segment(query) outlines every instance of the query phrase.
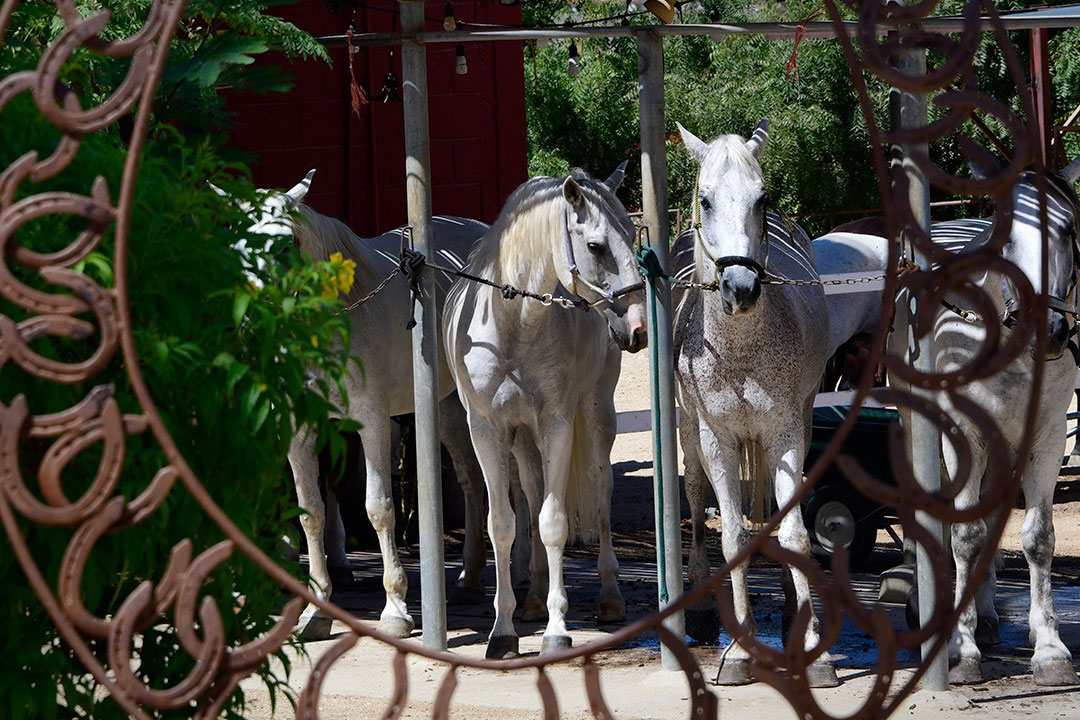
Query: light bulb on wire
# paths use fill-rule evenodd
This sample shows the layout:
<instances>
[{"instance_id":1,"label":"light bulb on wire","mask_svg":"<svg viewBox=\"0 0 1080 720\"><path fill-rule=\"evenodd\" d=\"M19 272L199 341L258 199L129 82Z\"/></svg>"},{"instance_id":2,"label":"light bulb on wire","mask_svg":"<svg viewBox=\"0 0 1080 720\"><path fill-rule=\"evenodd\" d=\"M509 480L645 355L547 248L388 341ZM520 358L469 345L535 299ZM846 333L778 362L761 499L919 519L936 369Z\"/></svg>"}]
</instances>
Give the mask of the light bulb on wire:
<instances>
[{"instance_id":1,"label":"light bulb on wire","mask_svg":"<svg viewBox=\"0 0 1080 720\"><path fill-rule=\"evenodd\" d=\"M571 76L575 77L579 75L581 70L579 59L578 50L575 42L571 41L568 51L568 58L567 71Z\"/></svg>"},{"instance_id":2,"label":"light bulb on wire","mask_svg":"<svg viewBox=\"0 0 1080 720\"><path fill-rule=\"evenodd\" d=\"M463 43L457 43L456 53L455 72L458 75L466 75L468 72L468 67Z\"/></svg>"},{"instance_id":3,"label":"light bulb on wire","mask_svg":"<svg viewBox=\"0 0 1080 720\"><path fill-rule=\"evenodd\" d=\"M454 15L453 5L451 2L447 2L445 6L443 25L444 31L451 32L457 29L457 25Z\"/></svg>"}]
</instances>

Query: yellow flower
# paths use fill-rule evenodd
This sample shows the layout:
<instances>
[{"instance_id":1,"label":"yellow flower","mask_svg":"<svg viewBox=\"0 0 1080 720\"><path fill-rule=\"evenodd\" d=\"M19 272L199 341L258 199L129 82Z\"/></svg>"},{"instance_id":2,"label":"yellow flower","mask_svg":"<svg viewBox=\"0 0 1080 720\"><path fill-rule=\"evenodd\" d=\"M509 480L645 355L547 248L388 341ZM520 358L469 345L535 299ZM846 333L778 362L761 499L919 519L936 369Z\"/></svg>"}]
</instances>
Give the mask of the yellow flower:
<instances>
[{"instance_id":1,"label":"yellow flower","mask_svg":"<svg viewBox=\"0 0 1080 720\"><path fill-rule=\"evenodd\" d=\"M318 338L316 335L312 335L310 339L311 339L311 343L313 347L318 347Z\"/></svg>"},{"instance_id":2,"label":"yellow flower","mask_svg":"<svg viewBox=\"0 0 1080 720\"><path fill-rule=\"evenodd\" d=\"M355 273L356 263L350 259L344 259L341 253L332 253L329 258L329 262L338 266L332 276L322 283L322 297L332 299L348 293L351 289L355 279Z\"/></svg>"}]
</instances>

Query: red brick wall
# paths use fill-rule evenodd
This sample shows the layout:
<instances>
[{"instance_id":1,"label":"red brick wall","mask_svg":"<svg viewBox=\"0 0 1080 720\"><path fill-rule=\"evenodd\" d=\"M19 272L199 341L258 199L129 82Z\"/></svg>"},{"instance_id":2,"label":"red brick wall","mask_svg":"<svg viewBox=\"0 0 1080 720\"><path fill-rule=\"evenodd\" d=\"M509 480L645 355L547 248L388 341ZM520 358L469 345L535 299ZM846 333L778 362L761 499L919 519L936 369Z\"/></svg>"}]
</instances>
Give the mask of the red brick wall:
<instances>
[{"instance_id":1,"label":"red brick wall","mask_svg":"<svg viewBox=\"0 0 1080 720\"><path fill-rule=\"evenodd\" d=\"M259 187L290 187L311 167L318 168L308 200L317 210L344 220L360 235L371 236L405 222L403 125L401 102L367 104L358 119L350 110L350 90L346 49L330 49L333 68L320 61L292 62L285 70L296 78L292 92L263 96L235 95L228 105L237 118L232 145L255 154L254 177ZM466 216L492 222L509 192L526 179L526 140L522 46L519 42L465 43L469 74L455 75L455 44L428 46L429 109L434 213ZM312 34L343 34L354 16L357 31L388 31L394 28L393 0L371 0L353 13L347 0L336 14L329 11L326 0L306 0L281 9L280 14ZM363 48L353 57L357 78L373 98L379 93L392 58L390 47ZM520 23L520 8L486 0L458 0L453 3L457 19L485 23ZM426 2L429 30L441 29L445 0ZM393 52L393 66L400 83L400 52ZM279 56L267 62L284 62Z\"/></svg>"}]
</instances>

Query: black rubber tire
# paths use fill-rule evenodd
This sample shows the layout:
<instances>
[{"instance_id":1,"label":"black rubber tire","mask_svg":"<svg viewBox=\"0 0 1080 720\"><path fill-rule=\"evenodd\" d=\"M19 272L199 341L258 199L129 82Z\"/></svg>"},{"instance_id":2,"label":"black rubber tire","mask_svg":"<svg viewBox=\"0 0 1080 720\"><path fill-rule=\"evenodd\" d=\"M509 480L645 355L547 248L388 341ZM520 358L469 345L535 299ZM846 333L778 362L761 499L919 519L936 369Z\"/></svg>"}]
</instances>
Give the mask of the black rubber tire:
<instances>
[{"instance_id":1,"label":"black rubber tire","mask_svg":"<svg viewBox=\"0 0 1080 720\"><path fill-rule=\"evenodd\" d=\"M803 517L811 542L811 552L827 567L831 566L832 547L836 539L824 535L823 530L828 522L827 515L841 522L837 532L851 536L846 544L850 556L849 569L856 570L863 566L869 558L876 544L877 528L870 520L865 519L866 513L864 500L852 489L845 484L827 484L816 489L803 504Z\"/></svg>"}]
</instances>

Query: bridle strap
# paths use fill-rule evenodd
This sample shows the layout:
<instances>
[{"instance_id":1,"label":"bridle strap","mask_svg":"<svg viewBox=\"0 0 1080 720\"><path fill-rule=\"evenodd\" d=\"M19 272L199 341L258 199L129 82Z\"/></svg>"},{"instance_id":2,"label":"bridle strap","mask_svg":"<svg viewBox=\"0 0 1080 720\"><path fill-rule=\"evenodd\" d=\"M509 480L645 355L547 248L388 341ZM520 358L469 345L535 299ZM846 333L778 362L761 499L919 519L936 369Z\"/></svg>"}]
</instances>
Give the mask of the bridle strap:
<instances>
[{"instance_id":1,"label":"bridle strap","mask_svg":"<svg viewBox=\"0 0 1080 720\"><path fill-rule=\"evenodd\" d=\"M727 267L738 266L744 267L754 272L760 282L764 283L768 276L769 239L768 226L768 207L763 209L761 238L758 246L764 246L765 252L765 262L763 266L753 258L745 256L728 256L716 257L712 255L703 239L700 209L699 186L700 172L695 178L692 220L692 227L697 244L701 246L703 254L713 263L718 277Z\"/></svg>"},{"instance_id":2,"label":"bridle strap","mask_svg":"<svg viewBox=\"0 0 1080 720\"><path fill-rule=\"evenodd\" d=\"M644 288L644 282L640 281L615 290L601 288L581 275L577 265L569 230L569 210L564 215L563 237L569 271L575 283L580 282L600 296L600 300L589 304L594 306L601 302L611 303L616 299ZM568 288L575 295L580 297L576 289Z\"/></svg>"}]
</instances>

